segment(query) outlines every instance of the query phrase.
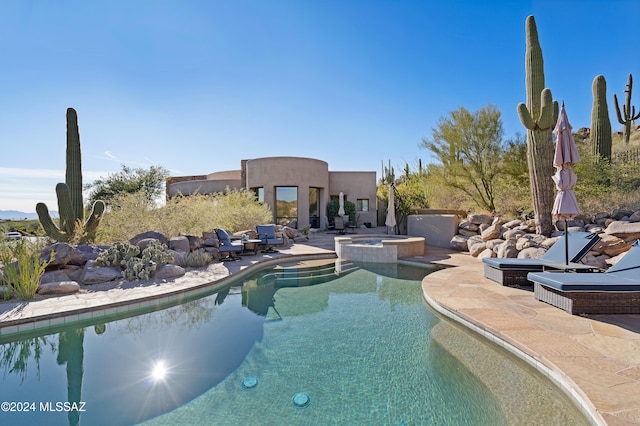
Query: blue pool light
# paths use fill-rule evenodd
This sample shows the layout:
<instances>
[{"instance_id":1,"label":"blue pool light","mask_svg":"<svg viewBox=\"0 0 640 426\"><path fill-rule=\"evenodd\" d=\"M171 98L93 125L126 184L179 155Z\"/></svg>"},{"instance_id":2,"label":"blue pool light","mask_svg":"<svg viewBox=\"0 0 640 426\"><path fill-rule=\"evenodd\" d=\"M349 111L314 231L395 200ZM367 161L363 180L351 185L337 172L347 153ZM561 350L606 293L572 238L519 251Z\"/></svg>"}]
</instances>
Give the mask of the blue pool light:
<instances>
[{"instance_id":1,"label":"blue pool light","mask_svg":"<svg viewBox=\"0 0 640 426\"><path fill-rule=\"evenodd\" d=\"M245 389L251 389L257 386L259 380L255 377L247 377L242 381L241 386Z\"/></svg>"},{"instance_id":2,"label":"blue pool light","mask_svg":"<svg viewBox=\"0 0 640 426\"><path fill-rule=\"evenodd\" d=\"M302 392L298 393L297 393L293 396L292 401L295 407L299 408L303 408L307 407L310 403L310 398L306 393Z\"/></svg>"}]
</instances>

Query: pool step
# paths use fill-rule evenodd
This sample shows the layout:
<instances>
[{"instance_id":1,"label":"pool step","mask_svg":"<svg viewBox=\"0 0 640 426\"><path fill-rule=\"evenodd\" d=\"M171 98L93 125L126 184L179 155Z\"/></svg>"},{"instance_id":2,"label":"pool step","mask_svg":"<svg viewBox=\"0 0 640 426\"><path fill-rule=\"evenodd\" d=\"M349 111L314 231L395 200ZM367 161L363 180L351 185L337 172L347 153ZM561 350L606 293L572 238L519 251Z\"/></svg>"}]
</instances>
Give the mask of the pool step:
<instances>
[{"instance_id":1,"label":"pool step","mask_svg":"<svg viewBox=\"0 0 640 426\"><path fill-rule=\"evenodd\" d=\"M294 287L311 285L322 282L326 282L328 278L337 278L344 275L359 269L359 267L350 262L342 262L340 272L336 272L335 263L319 265L305 266L296 265L291 267L283 267L279 270L268 274L260 278L258 284L274 283L278 287Z\"/></svg>"}]
</instances>

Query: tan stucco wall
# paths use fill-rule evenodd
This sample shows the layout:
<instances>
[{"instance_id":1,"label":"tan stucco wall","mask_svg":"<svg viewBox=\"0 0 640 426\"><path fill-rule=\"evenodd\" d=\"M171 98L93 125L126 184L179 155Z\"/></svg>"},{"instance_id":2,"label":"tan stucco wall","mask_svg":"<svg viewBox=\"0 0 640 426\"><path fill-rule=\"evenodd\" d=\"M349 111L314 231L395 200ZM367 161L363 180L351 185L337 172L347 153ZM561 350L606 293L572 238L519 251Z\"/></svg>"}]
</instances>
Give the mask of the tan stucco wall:
<instances>
[{"instance_id":1,"label":"tan stucco wall","mask_svg":"<svg viewBox=\"0 0 640 426\"><path fill-rule=\"evenodd\" d=\"M337 195L341 192L343 192L347 200L355 204L357 199L369 199L369 212L357 212L358 225L362 225L366 222L370 222L373 226L377 226L376 197L376 172L355 172L329 171L329 181L330 195Z\"/></svg>"},{"instance_id":2,"label":"tan stucco wall","mask_svg":"<svg viewBox=\"0 0 640 426\"><path fill-rule=\"evenodd\" d=\"M241 180L241 170L230 170L228 171L224 171L214 172L207 175L208 180Z\"/></svg>"},{"instance_id":3,"label":"tan stucco wall","mask_svg":"<svg viewBox=\"0 0 640 426\"><path fill-rule=\"evenodd\" d=\"M268 157L248 160L246 164L246 170L247 188L264 187L264 202L269 205L274 213L275 222L275 187L282 186L293 186L298 188L298 229L303 228L310 224L308 215L309 209L309 188L313 187L320 188L320 206L321 228L327 225L321 222L329 199L328 190L329 183L328 174L328 163L315 159L295 157Z\"/></svg>"}]
</instances>

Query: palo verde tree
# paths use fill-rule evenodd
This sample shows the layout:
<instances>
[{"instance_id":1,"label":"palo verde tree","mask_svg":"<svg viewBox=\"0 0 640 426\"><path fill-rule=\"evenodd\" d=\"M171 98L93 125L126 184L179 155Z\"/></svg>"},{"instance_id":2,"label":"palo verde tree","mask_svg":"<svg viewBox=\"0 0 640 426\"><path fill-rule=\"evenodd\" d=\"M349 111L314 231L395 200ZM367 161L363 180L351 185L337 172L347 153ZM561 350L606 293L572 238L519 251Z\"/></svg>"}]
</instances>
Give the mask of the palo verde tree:
<instances>
[{"instance_id":1,"label":"palo verde tree","mask_svg":"<svg viewBox=\"0 0 640 426\"><path fill-rule=\"evenodd\" d=\"M118 195L142 192L149 202L163 195L166 181L170 174L168 170L161 166L151 166L148 170L141 168L131 168L125 165L121 165L121 171L108 175L106 178L102 177L85 186L85 189L90 189L89 199L89 203L99 199L108 202Z\"/></svg>"},{"instance_id":2,"label":"palo verde tree","mask_svg":"<svg viewBox=\"0 0 640 426\"><path fill-rule=\"evenodd\" d=\"M441 170L444 185L460 190L471 198L478 207L492 212L496 211L495 200L495 187L496 179L500 171L500 162L503 151L503 130L500 111L494 105L488 105L473 113L462 107L455 111L451 112L449 117L444 117L440 119L436 128L432 129L432 139L423 139L421 146L434 154L441 166L431 170Z\"/></svg>"}]
</instances>

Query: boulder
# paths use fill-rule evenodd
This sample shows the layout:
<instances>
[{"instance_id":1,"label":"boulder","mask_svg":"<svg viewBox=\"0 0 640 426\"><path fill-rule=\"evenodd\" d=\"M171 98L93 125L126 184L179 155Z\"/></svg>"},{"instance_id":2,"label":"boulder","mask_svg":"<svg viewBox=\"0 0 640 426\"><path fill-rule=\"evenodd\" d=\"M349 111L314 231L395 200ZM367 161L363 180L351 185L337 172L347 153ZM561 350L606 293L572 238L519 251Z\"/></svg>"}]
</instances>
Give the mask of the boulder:
<instances>
[{"instance_id":1,"label":"boulder","mask_svg":"<svg viewBox=\"0 0 640 426\"><path fill-rule=\"evenodd\" d=\"M85 263L90 260L96 260L101 253L107 249L106 247L82 245L74 246L74 249L70 255L68 256L67 265L84 266Z\"/></svg>"},{"instance_id":2,"label":"boulder","mask_svg":"<svg viewBox=\"0 0 640 426\"><path fill-rule=\"evenodd\" d=\"M494 251L488 248L487 248L477 256L478 259L489 258L497 257Z\"/></svg>"},{"instance_id":3,"label":"boulder","mask_svg":"<svg viewBox=\"0 0 640 426\"><path fill-rule=\"evenodd\" d=\"M484 214L471 214L473 215L469 215L467 219L470 223L478 225L483 224L491 224L493 220L492 216Z\"/></svg>"},{"instance_id":4,"label":"boulder","mask_svg":"<svg viewBox=\"0 0 640 426\"><path fill-rule=\"evenodd\" d=\"M168 245L168 238L163 234L157 231L148 231L143 233L142 233L135 236L129 240L129 243L133 245L137 245L140 240L148 238L158 239L162 244Z\"/></svg>"},{"instance_id":5,"label":"boulder","mask_svg":"<svg viewBox=\"0 0 640 426\"><path fill-rule=\"evenodd\" d=\"M498 223L493 224L483 231L481 235L483 240L485 242L489 240L494 239L501 237L502 233L504 230L500 222L496 222Z\"/></svg>"},{"instance_id":6,"label":"boulder","mask_svg":"<svg viewBox=\"0 0 640 426\"><path fill-rule=\"evenodd\" d=\"M176 278L182 276L186 273L185 269L177 265L173 264L167 264L155 271L154 278L159 279L169 279Z\"/></svg>"},{"instance_id":7,"label":"boulder","mask_svg":"<svg viewBox=\"0 0 640 426\"><path fill-rule=\"evenodd\" d=\"M468 250L467 243L468 237L458 234L451 239L450 243L450 247L456 250L458 250L463 251Z\"/></svg>"},{"instance_id":8,"label":"boulder","mask_svg":"<svg viewBox=\"0 0 640 426\"><path fill-rule=\"evenodd\" d=\"M212 261L219 261L220 257L220 253L218 248L214 247L210 247L206 246L204 249L206 253L210 255L212 259Z\"/></svg>"},{"instance_id":9,"label":"boulder","mask_svg":"<svg viewBox=\"0 0 640 426\"><path fill-rule=\"evenodd\" d=\"M636 222L640 222L640 210L635 212L629 217L629 222L635 223Z\"/></svg>"},{"instance_id":10,"label":"boulder","mask_svg":"<svg viewBox=\"0 0 640 426\"><path fill-rule=\"evenodd\" d=\"M169 240L168 249L179 252L188 253L190 250L190 246L189 239L185 236L177 236L179 237L174 237Z\"/></svg>"},{"instance_id":11,"label":"boulder","mask_svg":"<svg viewBox=\"0 0 640 426\"><path fill-rule=\"evenodd\" d=\"M51 260L49 264L47 265L47 269L57 269L67 264L70 258L72 257L74 250L73 246L63 242L59 242L44 248L45 249L40 250L39 256L41 260L47 261ZM52 261L51 259L51 252L55 252Z\"/></svg>"},{"instance_id":12,"label":"boulder","mask_svg":"<svg viewBox=\"0 0 640 426\"><path fill-rule=\"evenodd\" d=\"M66 281L56 281L38 285L37 293L42 295L46 295L67 294L74 293L80 290L80 286L77 282L68 280Z\"/></svg>"},{"instance_id":13,"label":"boulder","mask_svg":"<svg viewBox=\"0 0 640 426\"><path fill-rule=\"evenodd\" d=\"M516 258L518 254L518 251L515 244L515 240L507 240L502 244L498 245L496 248L496 257L501 258Z\"/></svg>"},{"instance_id":14,"label":"boulder","mask_svg":"<svg viewBox=\"0 0 640 426\"><path fill-rule=\"evenodd\" d=\"M217 239L218 237L216 232L214 231L203 231L202 234L202 239L205 240L210 238L214 238Z\"/></svg>"},{"instance_id":15,"label":"boulder","mask_svg":"<svg viewBox=\"0 0 640 426\"><path fill-rule=\"evenodd\" d=\"M218 248L220 244L219 240L216 238L208 238L203 240L203 247L213 247Z\"/></svg>"},{"instance_id":16,"label":"boulder","mask_svg":"<svg viewBox=\"0 0 640 426\"><path fill-rule=\"evenodd\" d=\"M458 231L459 234L470 237L479 235L478 234L478 232L476 231L469 230L467 229L459 228Z\"/></svg>"},{"instance_id":17,"label":"boulder","mask_svg":"<svg viewBox=\"0 0 640 426\"><path fill-rule=\"evenodd\" d=\"M517 227L521 225L522 224L522 220L516 219L505 223L503 226L509 229L512 229Z\"/></svg>"},{"instance_id":18,"label":"boulder","mask_svg":"<svg viewBox=\"0 0 640 426\"><path fill-rule=\"evenodd\" d=\"M515 241L515 246L518 251L520 251L526 248L536 247L540 247L542 242L547 238L538 234L524 234Z\"/></svg>"},{"instance_id":19,"label":"boulder","mask_svg":"<svg viewBox=\"0 0 640 426\"><path fill-rule=\"evenodd\" d=\"M482 242L481 242L473 244L469 248L469 252L471 256L476 257L482 252L486 249L486 243Z\"/></svg>"},{"instance_id":20,"label":"boulder","mask_svg":"<svg viewBox=\"0 0 640 426\"><path fill-rule=\"evenodd\" d=\"M152 242L157 241L161 241L155 238L145 238L140 240L134 245L137 245L139 247L140 251L141 252L145 250Z\"/></svg>"},{"instance_id":21,"label":"boulder","mask_svg":"<svg viewBox=\"0 0 640 426\"><path fill-rule=\"evenodd\" d=\"M556 237L545 238L540 242L540 246L546 249L547 249L551 248L554 244L560 240L560 236L556 236Z\"/></svg>"},{"instance_id":22,"label":"boulder","mask_svg":"<svg viewBox=\"0 0 640 426\"><path fill-rule=\"evenodd\" d=\"M460 229L464 229L470 231L476 232L476 234L479 229L479 226L476 224L472 223L468 221L464 221L460 223L459 226Z\"/></svg>"},{"instance_id":23,"label":"boulder","mask_svg":"<svg viewBox=\"0 0 640 426\"><path fill-rule=\"evenodd\" d=\"M640 222L616 221L611 222L605 231L606 234L613 235L622 239L628 242L632 242L639 238L640 238Z\"/></svg>"},{"instance_id":24,"label":"boulder","mask_svg":"<svg viewBox=\"0 0 640 426\"><path fill-rule=\"evenodd\" d=\"M625 217L630 217L634 212L629 210L623 209L614 209L610 215L610 216L614 221L618 221L624 218Z\"/></svg>"},{"instance_id":25,"label":"boulder","mask_svg":"<svg viewBox=\"0 0 640 426\"><path fill-rule=\"evenodd\" d=\"M485 231L485 230L491 226L492 225L484 223L479 225L479 232L480 234Z\"/></svg>"},{"instance_id":26,"label":"boulder","mask_svg":"<svg viewBox=\"0 0 640 426\"><path fill-rule=\"evenodd\" d=\"M85 265L80 276L80 282L85 285L88 285L111 281L122 278L122 271L120 267L112 266L96 266L94 261L90 260Z\"/></svg>"},{"instance_id":27,"label":"boulder","mask_svg":"<svg viewBox=\"0 0 640 426\"><path fill-rule=\"evenodd\" d=\"M517 258L524 259L537 259L541 258L545 254L547 250L541 247L527 247L522 250L518 253Z\"/></svg>"},{"instance_id":28,"label":"boulder","mask_svg":"<svg viewBox=\"0 0 640 426\"><path fill-rule=\"evenodd\" d=\"M171 263L179 265L183 265L185 262L185 257L187 253L187 252L182 251L178 251L170 249L168 251L170 255L171 254L172 258L172 262Z\"/></svg>"},{"instance_id":29,"label":"boulder","mask_svg":"<svg viewBox=\"0 0 640 426\"><path fill-rule=\"evenodd\" d=\"M189 243L189 251L195 251L201 248L202 248L202 240L199 236L195 235L185 234L181 234L184 236L188 239Z\"/></svg>"},{"instance_id":30,"label":"boulder","mask_svg":"<svg viewBox=\"0 0 640 426\"><path fill-rule=\"evenodd\" d=\"M601 254L605 254L611 257L616 256L629 250L632 244L632 241L625 241L624 239L605 233L600 235L601 239L596 244L593 249L595 251Z\"/></svg>"},{"instance_id":31,"label":"boulder","mask_svg":"<svg viewBox=\"0 0 640 426\"><path fill-rule=\"evenodd\" d=\"M469 250L471 246L478 243L483 243L482 237L474 233L474 235L469 237L467 241L467 247Z\"/></svg>"},{"instance_id":32,"label":"boulder","mask_svg":"<svg viewBox=\"0 0 640 426\"><path fill-rule=\"evenodd\" d=\"M492 250L497 246L503 243L505 241L501 239L492 239L494 240L490 240L485 243L487 248Z\"/></svg>"},{"instance_id":33,"label":"boulder","mask_svg":"<svg viewBox=\"0 0 640 426\"><path fill-rule=\"evenodd\" d=\"M587 255L583 257L582 262L583 263L590 266L596 267L600 269L607 269L608 267L606 260L607 257L603 256L604 255L595 256L588 254Z\"/></svg>"},{"instance_id":34,"label":"boulder","mask_svg":"<svg viewBox=\"0 0 640 426\"><path fill-rule=\"evenodd\" d=\"M55 282L69 281L70 279L68 274L68 270L64 269L59 269L61 270L46 271L43 273L39 281L40 285Z\"/></svg>"},{"instance_id":35,"label":"boulder","mask_svg":"<svg viewBox=\"0 0 640 426\"><path fill-rule=\"evenodd\" d=\"M526 234L524 230L518 229L508 229L503 233L502 237L506 240L507 239L516 239L516 240L520 237Z\"/></svg>"}]
</instances>

